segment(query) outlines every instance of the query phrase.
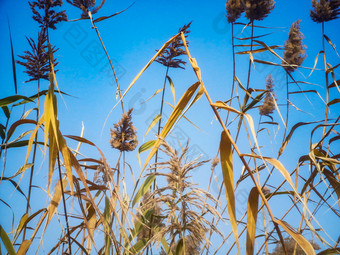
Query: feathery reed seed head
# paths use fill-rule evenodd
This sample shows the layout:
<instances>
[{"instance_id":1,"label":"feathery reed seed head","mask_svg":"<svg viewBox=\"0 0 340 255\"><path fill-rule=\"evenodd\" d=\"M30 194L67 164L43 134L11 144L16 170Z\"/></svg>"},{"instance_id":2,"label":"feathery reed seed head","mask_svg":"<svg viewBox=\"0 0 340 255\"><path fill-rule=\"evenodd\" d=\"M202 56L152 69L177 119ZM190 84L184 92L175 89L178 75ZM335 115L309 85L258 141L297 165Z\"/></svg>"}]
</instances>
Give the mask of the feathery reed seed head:
<instances>
[{"instance_id":1,"label":"feathery reed seed head","mask_svg":"<svg viewBox=\"0 0 340 255\"><path fill-rule=\"evenodd\" d=\"M284 61L281 63L284 65L287 63L292 66L284 66L285 69L289 72L293 72L297 67L302 66L301 65L306 57L305 52L305 47L303 44L302 40L304 37L302 33L300 31L300 21L302 20L298 20L292 24L290 29L289 34L288 40L286 40L284 47L285 50L283 56Z\"/></svg>"},{"instance_id":2,"label":"feathery reed seed head","mask_svg":"<svg viewBox=\"0 0 340 255\"><path fill-rule=\"evenodd\" d=\"M227 18L228 22L231 23L235 22L241 15L244 11L244 7L243 0L227 0L226 4Z\"/></svg>"},{"instance_id":3,"label":"feathery reed seed head","mask_svg":"<svg viewBox=\"0 0 340 255\"><path fill-rule=\"evenodd\" d=\"M177 36L161 54L155 61L167 67L178 68L182 68L183 70L186 63L186 62L178 58L181 57L179 56L186 55L186 51L185 51L183 42L182 41L181 36ZM181 28L180 28L178 32L183 32L186 39L190 32L189 28L192 22L191 20L191 22ZM188 43L189 45L189 41L185 41Z\"/></svg>"},{"instance_id":4,"label":"feathery reed seed head","mask_svg":"<svg viewBox=\"0 0 340 255\"><path fill-rule=\"evenodd\" d=\"M161 144L159 149L169 157L168 161L162 162L158 162L151 170L155 169L157 171L152 171L147 175L152 175L166 178L169 184L164 187L158 187L153 193L153 199L162 205L164 220L165 225L152 237L154 241L160 241L161 238L169 234L171 235L171 239L170 248L176 250L176 243L181 237L178 233L186 233L185 240L188 244L189 249L186 254L196 254L203 240L208 241L205 236L206 232L210 229L219 232L214 227L204 216L207 214L218 214L215 208L207 203L207 197L211 202L218 203L211 194L201 189L195 187L191 180L190 172L209 161L201 161L197 158L191 161L187 161L187 154L189 150L188 143L184 147L180 154L162 139Z\"/></svg>"},{"instance_id":5,"label":"feathery reed seed head","mask_svg":"<svg viewBox=\"0 0 340 255\"><path fill-rule=\"evenodd\" d=\"M273 91L274 83L274 81L271 74L269 74L266 79L266 90L267 90L265 98L262 105L259 107L259 111L260 115L268 115L272 114L275 108L275 104L274 100L276 100L275 95Z\"/></svg>"},{"instance_id":6,"label":"feathery reed seed head","mask_svg":"<svg viewBox=\"0 0 340 255\"><path fill-rule=\"evenodd\" d=\"M36 0L38 1L29 2L30 7L33 13L33 19L39 23L41 27L45 29L50 28L54 30L56 29L56 24L63 21L67 21L67 16L65 12L65 10L60 12L56 12L56 11L52 9L55 7L62 6L62 0ZM37 8L43 10L43 15L41 15L37 9Z\"/></svg>"},{"instance_id":7,"label":"feathery reed seed head","mask_svg":"<svg viewBox=\"0 0 340 255\"><path fill-rule=\"evenodd\" d=\"M138 141L136 133L136 129L133 125L132 120L132 109L128 109L130 110L126 114L122 114L122 117L117 124L114 124L114 129L111 129L111 137L110 142L112 147L121 151L132 151L137 147L138 143Z\"/></svg>"},{"instance_id":8,"label":"feathery reed seed head","mask_svg":"<svg viewBox=\"0 0 340 255\"><path fill-rule=\"evenodd\" d=\"M273 0L245 0L244 3L244 7L245 15L250 21L259 20L263 20L274 8L275 1Z\"/></svg>"},{"instance_id":9,"label":"feathery reed seed head","mask_svg":"<svg viewBox=\"0 0 340 255\"><path fill-rule=\"evenodd\" d=\"M162 211L159 201L157 201L151 193L149 190L143 197L142 201L139 208L141 213L144 214L148 211L152 211L152 222L145 222L145 221L140 213L137 215L138 221L142 222L144 224L142 228L142 229L137 236L137 240L149 239L150 237L154 236L155 232L155 227L162 227L163 225L163 218L161 217Z\"/></svg>"},{"instance_id":10,"label":"feathery reed seed head","mask_svg":"<svg viewBox=\"0 0 340 255\"><path fill-rule=\"evenodd\" d=\"M28 82L41 79L49 80L48 74L50 70L49 65L49 60L50 58L47 45L47 39L46 30L42 29L39 33L37 43L31 38L26 37L27 40L31 48L31 51L24 51L24 56L19 56L23 61L16 60L18 64L22 65L27 69L24 72L28 74L31 78L24 82ZM52 54L59 50L52 46ZM53 63L55 67L58 63L54 58ZM57 72L57 70L54 71Z\"/></svg>"},{"instance_id":11,"label":"feathery reed seed head","mask_svg":"<svg viewBox=\"0 0 340 255\"><path fill-rule=\"evenodd\" d=\"M67 0L67 2L76 7L82 10L84 12L81 14L81 18L86 18L90 17L88 15L89 10L92 13L90 14L95 14L101 9L105 2L105 0L102 0L100 5L96 7L95 8L96 0Z\"/></svg>"},{"instance_id":12,"label":"feathery reed seed head","mask_svg":"<svg viewBox=\"0 0 340 255\"><path fill-rule=\"evenodd\" d=\"M319 23L326 22L332 20L337 19L340 12L340 0L322 0L318 1L316 0L312 0L312 4L313 10L310 11L310 15L312 20L315 22Z\"/></svg>"}]
</instances>

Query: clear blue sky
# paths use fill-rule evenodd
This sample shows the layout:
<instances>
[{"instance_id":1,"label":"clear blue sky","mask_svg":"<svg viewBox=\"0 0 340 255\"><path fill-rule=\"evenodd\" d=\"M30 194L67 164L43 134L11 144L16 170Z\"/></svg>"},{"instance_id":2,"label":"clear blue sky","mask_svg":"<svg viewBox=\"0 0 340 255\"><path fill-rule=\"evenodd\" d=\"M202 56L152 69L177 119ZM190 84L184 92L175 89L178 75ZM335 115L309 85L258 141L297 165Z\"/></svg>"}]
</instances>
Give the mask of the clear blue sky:
<instances>
[{"instance_id":1,"label":"clear blue sky","mask_svg":"<svg viewBox=\"0 0 340 255\"><path fill-rule=\"evenodd\" d=\"M229 99L232 77L231 29L225 18L225 1L175 1L137 0L135 4L125 13L97 24L108 51L116 66L121 88L125 89L136 75L162 45L186 23L193 21L189 38L191 55L195 57L202 72L203 80L213 101ZM98 49L99 42L89 20L59 24L57 30L50 33L51 42L60 49L56 54L59 63L57 77L59 89L77 98L64 97L66 104L59 98L59 117L63 134L79 135L83 121L85 128L85 137L98 145L104 152L111 164L115 162L118 153L110 148L108 141L110 126L120 118L120 107L116 109L109 118L101 136L103 124L110 110L115 103L115 84L106 71L109 67L102 51L94 53L90 49ZM10 22L15 53L19 55L29 48L25 36L36 38L39 30L36 22L31 19L32 15L27 1L0 0L0 23L2 56L0 61L1 79L0 98L11 96L14 92L7 22L7 16ZM270 45L282 45L287 38L290 24L301 18L301 30L305 36L304 43L307 47L307 58L303 65L312 68L317 53L322 49L321 40L321 25L313 22L309 16L312 1L277 1L274 11L264 21L256 22L257 25L279 28L270 30L276 33L260 39ZM135 125L138 129L140 144L148 127L147 121L153 118L159 108L160 94L145 104L140 104L163 86L165 68L155 62L142 76L124 100L126 106L135 108L133 119ZM208 158L215 157L219 143L221 128L215 119L206 99L202 98L199 103L188 112L188 117L205 132L200 132L183 120L178 124L183 144L187 138ZM322 118L325 106L317 95L307 94L311 104L301 95L291 96L292 102L310 115L292 110L289 127L294 123L301 121L314 121ZM265 88L265 77L270 73L274 76L279 105L285 102L285 74L279 67L270 67L256 64L251 80L251 87ZM280 159L290 172L296 166L299 156L308 153L311 129L307 127L297 131L294 137L295 144L291 143L287 148L287 154ZM269 126L270 137L264 131L260 136L264 155L275 156L282 139L283 126L278 114L274 113L273 117L281 126L276 137L277 130ZM176 90L177 100L196 79L190 67L185 70L171 70L169 75L173 80ZM23 83L27 78L22 67L17 64L18 94L29 96L36 93L36 86L35 82ZM8 153L6 171L13 174L23 163L24 150L15 150ZM117 1L107 0L104 6L95 17L107 15L120 11L130 5L131 1ZM340 44L339 19L326 23L326 34L335 45ZM324 75L316 70L307 81L320 86L310 86L302 85L303 89L317 89L324 98ZM248 64L247 56L237 59L237 75L245 84ZM335 227L330 226L328 215L334 215L326 211L321 211L320 223L324 223L332 238L336 239L339 234ZM205 189L210 173L210 166L206 165L193 177ZM12 212L0 203L1 218L0 223L9 229L12 224L6 220L12 217ZM80 15L80 11L66 2L68 19L77 19ZM136 158L136 151L128 154L128 161L133 167L136 176L140 170ZM329 45L327 45L328 60L333 66L339 63L339 59ZM13 187L2 184L0 188L0 196L9 195L21 202L15 193L7 192ZM242 152L248 152L246 135L242 133L238 143ZM46 162L35 171L46 182ZM279 200L272 201L275 216L282 215ZM255 55L255 57L269 61L280 62L269 54ZM235 155L235 180L239 177L241 167ZM286 219L296 228L299 223L299 217L292 216ZM339 113L339 107L334 107L329 118L336 118ZM282 176L275 174L272 185L282 182ZM251 113L257 126L259 114L255 108ZM240 196L239 207L243 210L247 204ZM256 28L255 35L269 32L268 30ZM168 89L166 101L173 103L171 93ZM12 117L19 118L23 109L14 112ZM240 193L248 194L251 186L247 185ZM216 175L221 182L221 171L219 166L216 170ZM92 150L83 147L84 153L92 156ZM295 71L296 80L303 80L303 76ZM165 113L168 117L172 109L166 106ZM151 132L144 140L155 139ZM323 67L322 59L319 58L318 69ZM309 70L300 70L305 76L309 75ZM234 125L230 131L235 137L236 130ZM48 83L43 81L42 88L47 89ZM212 194L217 196L217 189L213 187ZM27 182L23 181L23 188L27 188ZM285 115L285 108L281 106L282 114ZM240 22L247 22L242 15ZM242 36L249 34L249 27ZM339 225L340 219L332 218ZM240 34L242 26L235 30ZM292 86L292 91L298 89ZM20 217L24 212L15 217Z\"/></svg>"}]
</instances>

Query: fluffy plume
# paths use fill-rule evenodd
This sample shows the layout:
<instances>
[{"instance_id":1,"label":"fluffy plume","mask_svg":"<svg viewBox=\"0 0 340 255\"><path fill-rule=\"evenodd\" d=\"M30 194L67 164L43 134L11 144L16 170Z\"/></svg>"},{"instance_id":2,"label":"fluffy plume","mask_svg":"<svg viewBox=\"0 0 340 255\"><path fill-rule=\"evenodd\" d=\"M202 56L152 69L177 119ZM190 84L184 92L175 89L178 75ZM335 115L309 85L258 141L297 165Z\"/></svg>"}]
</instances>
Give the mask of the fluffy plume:
<instances>
[{"instance_id":1,"label":"fluffy plume","mask_svg":"<svg viewBox=\"0 0 340 255\"><path fill-rule=\"evenodd\" d=\"M282 63L285 64L287 63L293 66L285 66L285 69L290 72L293 72L297 67L302 66L301 65L306 57L305 52L305 48L303 44L302 40L304 37L302 33L300 31L300 21L302 20L298 20L292 24L289 33L289 37L284 46L285 52L284 50L283 59L286 61Z\"/></svg>"},{"instance_id":2,"label":"fluffy plume","mask_svg":"<svg viewBox=\"0 0 340 255\"><path fill-rule=\"evenodd\" d=\"M93 182L98 184L101 185L106 185L109 181L110 183L110 175L111 177L113 176L113 172L111 169L107 169L104 164L103 159L100 159L99 162L100 162L97 167L96 171L94 174Z\"/></svg>"},{"instance_id":3,"label":"fluffy plume","mask_svg":"<svg viewBox=\"0 0 340 255\"><path fill-rule=\"evenodd\" d=\"M57 12L56 11L52 9L59 6L62 6L62 0L36 0L38 1L29 2L29 4L33 13L33 19L38 22L43 29L51 28L51 29L55 30L56 28L56 24L63 21L67 21L67 17L65 11ZM43 14L41 15L38 10L38 9L43 10Z\"/></svg>"},{"instance_id":4,"label":"fluffy plume","mask_svg":"<svg viewBox=\"0 0 340 255\"><path fill-rule=\"evenodd\" d=\"M274 9L274 4L275 4L274 0L245 0L244 5L245 16L251 21L258 20L262 20L266 17L267 17L270 12Z\"/></svg>"},{"instance_id":5,"label":"fluffy plume","mask_svg":"<svg viewBox=\"0 0 340 255\"><path fill-rule=\"evenodd\" d=\"M201 215L210 214L220 215L210 203L207 203L207 199L216 204L217 202L211 195L203 190L196 188L192 182L190 175L192 171L206 163L208 161L198 161L199 157L191 161L187 161L187 154L189 149L188 142L180 154L163 140L159 149L169 157L168 161L157 163L151 170L156 169L156 171L151 171L150 175L166 178L168 185L164 187L159 187L152 193L154 204L160 204L163 210L164 226L156 233L152 237L152 241L160 241L161 238L170 234L170 248L175 250L180 239L185 238L186 244L190 250L186 254L198 254L201 242L209 242L204 234L210 229L218 233L220 232L209 222ZM187 233L183 237L182 233Z\"/></svg>"},{"instance_id":6,"label":"fluffy plume","mask_svg":"<svg viewBox=\"0 0 340 255\"><path fill-rule=\"evenodd\" d=\"M121 151L132 151L137 147L138 143L138 141L136 133L136 128L133 126L131 113L132 115L132 109L131 109L125 114L123 114L121 120L116 124L114 124L114 129L111 129L111 138L110 142L112 147Z\"/></svg>"},{"instance_id":7,"label":"fluffy plume","mask_svg":"<svg viewBox=\"0 0 340 255\"><path fill-rule=\"evenodd\" d=\"M310 15L313 21L319 23L325 22L338 18L338 16L340 12L340 0L322 0L318 1L316 0L312 0L312 4L313 10L310 11Z\"/></svg>"},{"instance_id":8,"label":"fluffy plume","mask_svg":"<svg viewBox=\"0 0 340 255\"><path fill-rule=\"evenodd\" d=\"M30 79L25 82L28 82L41 79L48 80L49 64L49 58L50 60L47 44L46 46L47 38L44 28L39 32L37 43L31 38L26 38L31 48L31 52L29 51L25 51L23 56L18 56L24 60L22 61L16 61L18 64L23 65L26 69L25 73L29 74ZM52 46L52 54L59 50ZM58 64L54 58L54 67Z\"/></svg>"},{"instance_id":9,"label":"fluffy plume","mask_svg":"<svg viewBox=\"0 0 340 255\"><path fill-rule=\"evenodd\" d=\"M100 5L96 7L95 8L96 0L67 0L67 2L76 7L82 10L84 12L81 14L81 18L88 18L88 11L92 12L91 13L91 14L95 14L101 9L105 2L105 0L102 0Z\"/></svg>"},{"instance_id":10,"label":"fluffy plume","mask_svg":"<svg viewBox=\"0 0 340 255\"><path fill-rule=\"evenodd\" d=\"M179 56L186 55L186 51L183 49L184 47L182 40L180 36L178 36L169 45L156 60L156 62L160 63L165 66L168 67L176 68L180 68L184 69L184 64L185 66L186 62L178 58L181 57ZM185 25L181 28L180 28L178 32L183 32L186 38L190 32L189 28L192 22L191 22L186 25ZM187 44L190 42L186 40Z\"/></svg>"},{"instance_id":11,"label":"fluffy plume","mask_svg":"<svg viewBox=\"0 0 340 255\"><path fill-rule=\"evenodd\" d=\"M244 6L241 0L227 0L226 4L227 18L228 22L231 23L235 22L241 15L244 10Z\"/></svg>"},{"instance_id":12,"label":"fluffy plume","mask_svg":"<svg viewBox=\"0 0 340 255\"><path fill-rule=\"evenodd\" d=\"M271 74L269 74L266 79L266 90L267 90L265 98L263 104L259 107L259 111L260 115L268 115L274 112L275 106L274 100L276 100L275 97L275 95L273 91L274 85L274 81Z\"/></svg>"},{"instance_id":13,"label":"fluffy plume","mask_svg":"<svg viewBox=\"0 0 340 255\"><path fill-rule=\"evenodd\" d=\"M161 216L162 211L159 203L152 195L150 191L148 191L144 196L141 203L139 208L140 212L137 216L139 223L140 221L143 225L143 226L141 230L137 236L137 240L149 239L151 237L155 235L155 227L161 227L165 224L162 223L163 219ZM150 213L149 217L150 221L146 221L145 217L148 211ZM150 222L151 220L152 218L152 222Z\"/></svg>"}]
</instances>

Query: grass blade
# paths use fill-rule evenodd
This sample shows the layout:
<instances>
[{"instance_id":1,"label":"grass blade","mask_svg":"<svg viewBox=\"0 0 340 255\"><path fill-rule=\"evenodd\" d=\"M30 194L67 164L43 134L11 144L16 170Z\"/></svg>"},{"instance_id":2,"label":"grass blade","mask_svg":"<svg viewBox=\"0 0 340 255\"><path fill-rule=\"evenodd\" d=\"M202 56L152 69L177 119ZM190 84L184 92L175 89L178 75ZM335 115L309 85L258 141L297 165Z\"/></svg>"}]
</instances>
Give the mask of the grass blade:
<instances>
[{"instance_id":1,"label":"grass blade","mask_svg":"<svg viewBox=\"0 0 340 255\"><path fill-rule=\"evenodd\" d=\"M1 225L0 226L0 237L2 241L6 248L7 252L11 255L16 255L16 253L12 244L7 234L4 229L3 229Z\"/></svg>"},{"instance_id":2,"label":"grass blade","mask_svg":"<svg viewBox=\"0 0 340 255\"><path fill-rule=\"evenodd\" d=\"M233 233L237 246L238 254L240 254L240 250L238 236L237 224L236 220L235 203L234 184L233 169L232 148L230 140L228 138L227 134L223 131L221 135L220 148L220 156L224 183L227 201L228 207L228 212Z\"/></svg>"},{"instance_id":3,"label":"grass blade","mask_svg":"<svg viewBox=\"0 0 340 255\"><path fill-rule=\"evenodd\" d=\"M275 222L281 226L297 243L303 250L306 254L311 255L315 255L315 251L313 247L309 241L305 239L302 235L296 232L289 224L284 221L279 220L275 220Z\"/></svg>"},{"instance_id":4,"label":"grass blade","mask_svg":"<svg viewBox=\"0 0 340 255\"><path fill-rule=\"evenodd\" d=\"M254 247L256 230L256 226L258 207L259 193L256 187L253 187L250 192L248 199L247 210L247 233L246 250L246 254L249 255L253 255L254 253Z\"/></svg>"}]
</instances>

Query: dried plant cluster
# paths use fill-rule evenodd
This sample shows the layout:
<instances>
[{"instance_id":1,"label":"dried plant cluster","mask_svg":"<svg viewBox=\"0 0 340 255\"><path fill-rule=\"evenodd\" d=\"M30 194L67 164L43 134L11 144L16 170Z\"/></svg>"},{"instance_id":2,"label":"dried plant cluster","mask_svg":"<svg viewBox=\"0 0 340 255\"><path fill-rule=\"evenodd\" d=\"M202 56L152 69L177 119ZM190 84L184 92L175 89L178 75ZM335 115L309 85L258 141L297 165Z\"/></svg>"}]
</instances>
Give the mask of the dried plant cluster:
<instances>
[{"instance_id":1,"label":"dried plant cluster","mask_svg":"<svg viewBox=\"0 0 340 255\"><path fill-rule=\"evenodd\" d=\"M207 161L198 161L199 157L186 163L186 156L189 150L188 143L180 154L167 143L166 141L162 140L160 150L169 157L168 161L157 163L151 170L155 169L158 170L147 175L154 175L158 177L165 177L168 185L163 187L159 187L151 193L147 193L147 205L158 213L162 207L161 217L157 215L158 220L163 219L155 224L157 227L162 226L157 232L152 232L151 241L159 242L163 236L170 236L170 248L175 251L179 242L185 242L186 251L190 254L199 254L200 249L202 242L209 242L205 236L208 230L212 229L218 232L203 215L218 213L209 203L205 203L207 198L214 203L218 202L210 194L196 187L191 180L191 175L193 171L198 171L198 168L204 165Z\"/></svg>"},{"instance_id":2,"label":"dried plant cluster","mask_svg":"<svg viewBox=\"0 0 340 255\"><path fill-rule=\"evenodd\" d=\"M161 54L155 61L167 67L184 69L184 67L186 63L187 62L179 58L181 56L186 54L183 43L180 36L178 36L170 44ZM189 28L192 22L191 22L179 29L178 32L183 32L186 38L190 32ZM187 44L189 43L187 40Z\"/></svg>"},{"instance_id":3,"label":"dried plant cluster","mask_svg":"<svg viewBox=\"0 0 340 255\"><path fill-rule=\"evenodd\" d=\"M245 15L250 21L258 20L262 20L266 17L267 17L270 12L274 9L274 4L275 4L274 0L246 0L245 3L244 9Z\"/></svg>"},{"instance_id":4,"label":"dried plant cluster","mask_svg":"<svg viewBox=\"0 0 340 255\"><path fill-rule=\"evenodd\" d=\"M103 6L105 2L105 0L102 0L99 6L95 7L96 3L96 0L67 0L67 2L76 7L82 10L81 18L89 18L88 13L90 10L91 14L96 14Z\"/></svg>"},{"instance_id":5,"label":"dried plant cluster","mask_svg":"<svg viewBox=\"0 0 340 255\"><path fill-rule=\"evenodd\" d=\"M141 231L139 232L137 236L137 240L147 240L156 235L160 228L164 227L163 221L162 210L160 204L160 202L158 201L152 196L150 191L148 191L143 197L142 201L140 204L139 208L139 212L137 215L137 221L143 224L142 227ZM147 221L145 217L148 214L152 216L149 216L149 221Z\"/></svg>"},{"instance_id":6,"label":"dried plant cluster","mask_svg":"<svg viewBox=\"0 0 340 255\"><path fill-rule=\"evenodd\" d=\"M260 115L268 115L272 114L275 109L275 102L273 102L277 99L275 99L274 88L274 82L273 78L271 74L269 74L266 79L266 95L264 99L263 104L259 107L259 111Z\"/></svg>"},{"instance_id":7,"label":"dried plant cluster","mask_svg":"<svg viewBox=\"0 0 340 255\"><path fill-rule=\"evenodd\" d=\"M312 4L313 10L310 11L310 15L313 21L319 23L326 22L332 20L337 19L340 12L340 0L312 0Z\"/></svg>"},{"instance_id":8,"label":"dried plant cluster","mask_svg":"<svg viewBox=\"0 0 340 255\"><path fill-rule=\"evenodd\" d=\"M122 114L122 117L117 124L114 124L114 128L112 129L111 130L111 138L110 143L112 147L120 151L132 151L137 147L138 143L136 129L133 125L132 120L132 109L130 109L126 114Z\"/></svg>"},{"instance_id":9,"label":"dried plant cluster","mask_svg":"<svg viewBox=\"0 0 340 255\"><path fill-rule=\"evenodd\" d=\"M248 18L251 22L255 20L262 20L268 16L270 12L274 9L275 1L273 0L228 0L226 4L227 18L229 23L233 23L234 22L240 17L243 12L245 13L246 18Z\"/></svg>"},{"instance_id":10,"label":"dried plant cluster","mask_svg":"<svg viewBox=\"0 0 340 255\"><path fill-rule=\"evenodd\" d=\"M288 62L289 66L285 66L285 68L288 72L292 72L297 69L297 67L301 66L301 65L306 57L306 53L305 48L302 41L304 37L302 33L300 31L300 21L302 20L298 20L292 24L289 32L289 36L287 41L286 42L285 41L283 58L284 60L282 64L284 65Z\"/></svg>"},{"instance_id":11,"label":"dried plant cluster","mask_svg":"<svg viewBox=\"0 0 340 255\"><path fill-rule=\"evenodd\" d=\"M0 197L0 209L4 219L0 224L0 245L9 254L116 254L177 254L181 255L218 254L282 254L285 246L288 254L314 254L322 246L321 254L338 254L340 239L334 233L333 220L340 217L339 149L336 143L339 139L340 118L336 111L339 101L337 73L340 67L329 63L338 58L334 43L325 35L326 21L336 19L339 13L339 1L312 1L311 18L322 26L322 51L325 69L310 67L308 80L303 78L305 67L293 77L292 72L301 66L306 56L299 20L293 23L281 58L279 45L272 45L267 36L274 28L253 25L254 21L263 19L274 9L274 0L228 0L226 6L228 23L232 23L232 29L252 29L251 37L232 33L233 65L227 59L225 64L233 69L232 83L226 81L227 89L233 87L230 98L221 93L214 103L208 92L217 88L207 82L203 83L204 74L190 49L184 46L192 22L179 29L185 36L176 36L162 46L165 52L157 52L120 97L122 117L106 134L111 145L119 153L109 153L110 158L96 145L81 135L64 135L62 130L67 124L63 117L63 109L57 108L60 93L68 88L58 78L51 64L57 65L54 55L57 49L51 46L49 34L58 32L58 23L66 20L65 11L57 11L62 5L62 0L38 0L28 3L40 28L37 40L27 37L31 49L20 55L17 63L23 65L29 77L28 82L38 80L37 90L29 95L13 95L0 99L0 158L3 163L0 187L4 192ZM193 72L197 79L185 90L185 83L176 93L185 91L172 109L161 110L148 129L147 133L159 122L158 133L145 135L146 141L138 147L137 130L132 121L132 108L125 113L123 100L139 78L154 61L160 63L167 68L161 104L163 109L165 87L168 78L175 100L175 87L168 75L169 68L184 68L186 62L192 66L185 72ZM176 125L188 119L187 125L192 125L191 115L194 107L199 110L210 107L218 123L204 134L190 137L194 143L180 144L178 151L168 144L170 136L177 137ZM113 66L95 24L123 12L93 20L90 13L95 14L105 4L104 0L96 7L96 0L67 0L74 6L82 10L82 17L73 22L89 18L115 74ZM286 75L288 105L277 104L272 74L276 73L276 85L283 83L276 70ZM325 101L324 109L313 109L313 116L305 120L302 111L310 112L309 106L304 106L302 94L308 99L311 91ZM265 90L249 79L259 74L259 64L270 68ZM202 146L202 150L213 157L210 165L198 155L197 145ZM214 138L207 147L204 138L220 135L220 143L213 148ZM39 91L40 79L50 81L48 90ZM248 75L244 75L245 69L238 60L249 60ZM254 27L271 31L254 37ZM244 11L247 24L236 22ZM15 79L15 54L12 46L12 66ZM304 134L296 141L295 131L302 129ZM171 116L161 124L160 116ZM297 150L294 143L306 143ZM279 202L280 217L274 209ZM235 51L235 47L245 47L245 51ZM194 128L182 125L185 132ZM318 222L326 213L327 221ZM25 158L19 158L22 149L25 153ZM301 99L298 109L293 103ZM12 172L20 160L19 170ZM267 53L274 57L268 63ZM38 172L34 172L34 166L41 166ZM109 166L109 161L114 161L114 169ZM264 114L270 121L261 121ZM300 218L288 223L288 218ZM6 196L15 193L15 199ZM119 91L118 78L114 77ZM314 86L318 82L325 86ZM233 179L240 173L239 180ZM207 101L198 99L205 96ZM65 96L64 101L72 100Z\"/></svg>"},{"instance_id":12,"label":"dried plant cluster","mask_svg":"<svg viewBox=\"0 0 340 255\"><path fill-rule=\"evenodd\" d=\"M38 1L29 2L31 9L33 13L33 19L39 23L41 28L44 29L50 28L54 30L56 29L56 24L63 21L67 21L67 16L65 12L67 11L63 10L65 11L56 12L53 8L62 6L62 0L36 0ZM37 9L43 10L43 15L41 15Z\"/></svg>"},{"instance_id":13,"label":"dried plant cluster","mask_svg":"<svg viewBox=\"0 0 340 255\"><path fill-rule=\"evenodd\" d=\"M226 3L227 19L229 23L232 23L236 21L241 15L244 11L244 7L243 0L228 0Z\"/></svg>"},{"instance_id":14,"label":"dried plant cluster","mask_svg":"<svg viewBox=\"0 0 340 255\"><path fill-rule=\"evenodd\" d=\"M31 48L31 51L25 51L24 54L26 55L19 56L23 61L15 61L19 64L22 65L27 69L23 72L27 73L30 78L25 82L29 82L41 79L49 80L48 74L50 70L49 61L50 63L50 57L47 44L47 36L45 30L41 30L39 34L36 42L31 38L26 38ZM54 60L53 66L57 66L58 62L54 57L53 62ZM52 46L52 54L59 50Z\"/></svg>"}]
</instances>

